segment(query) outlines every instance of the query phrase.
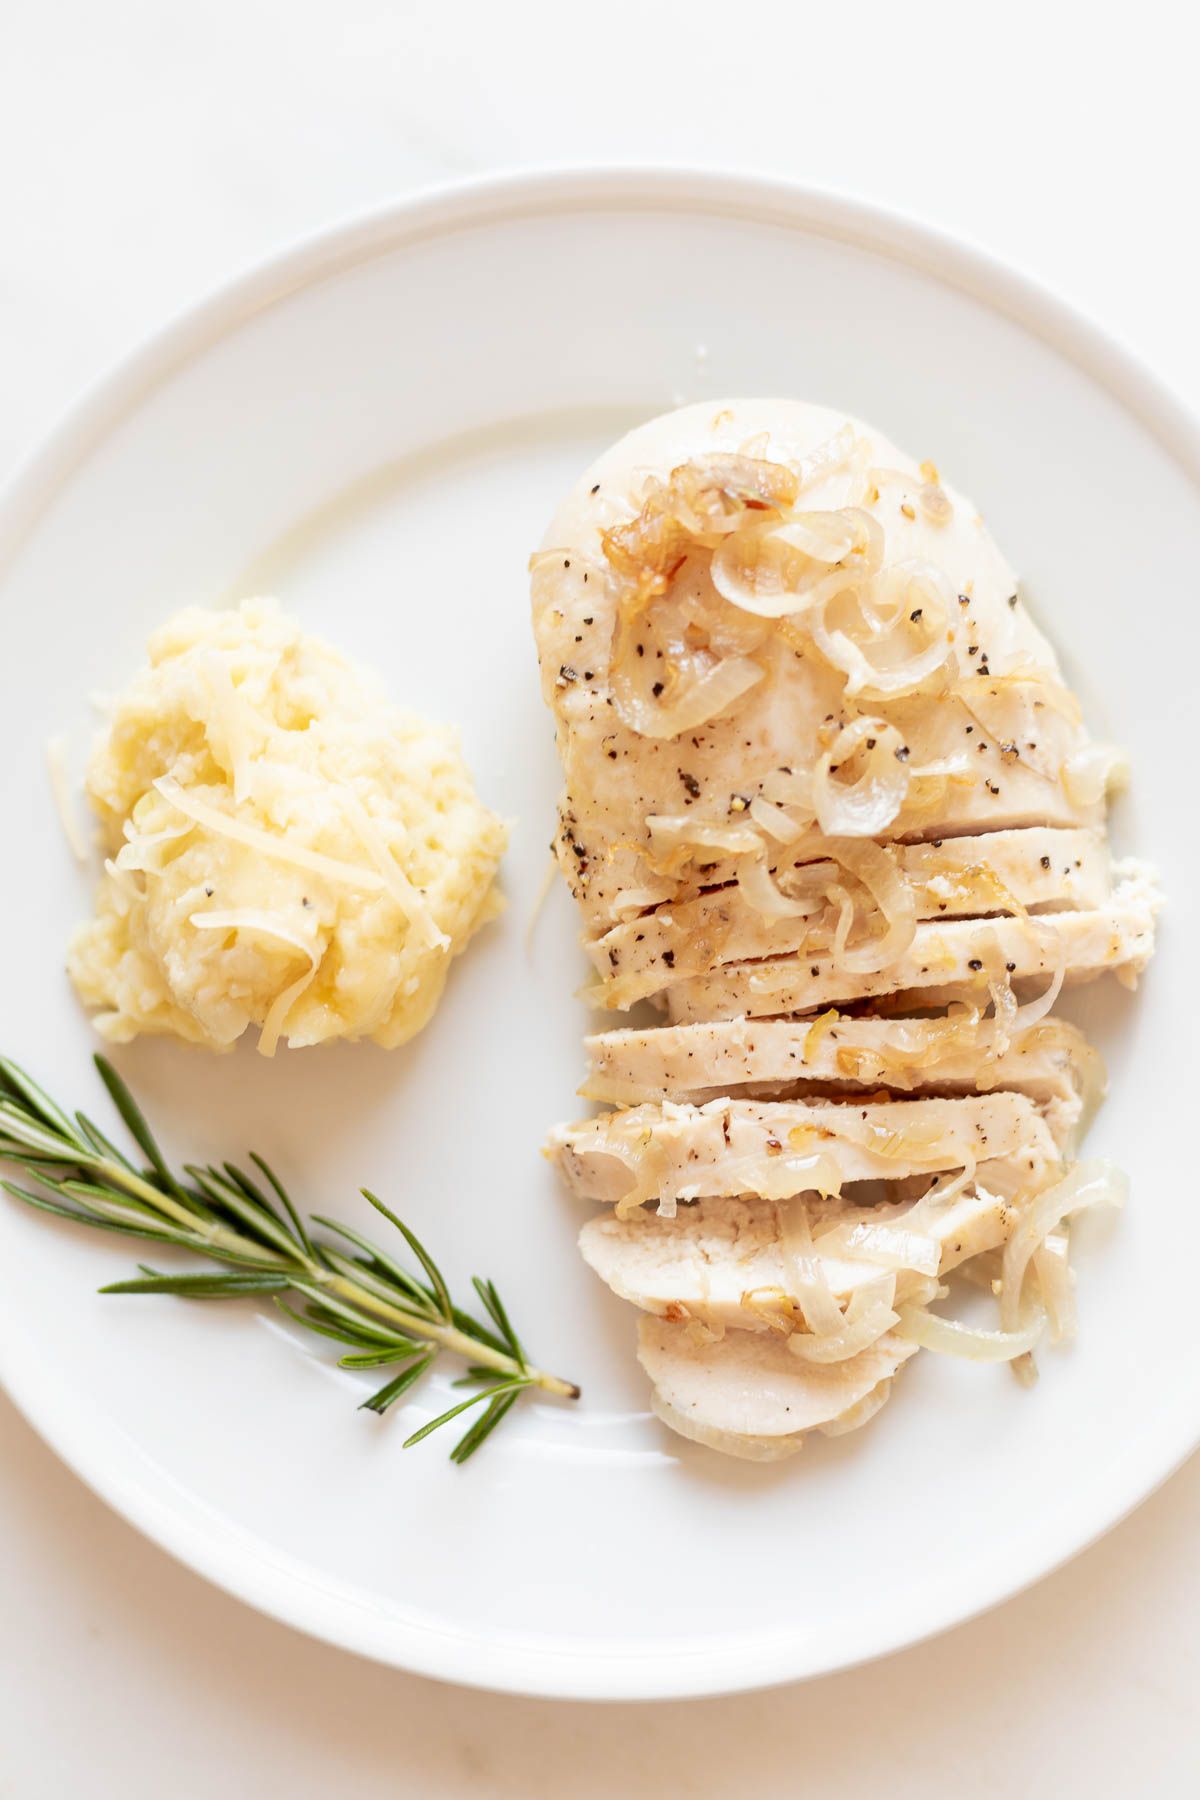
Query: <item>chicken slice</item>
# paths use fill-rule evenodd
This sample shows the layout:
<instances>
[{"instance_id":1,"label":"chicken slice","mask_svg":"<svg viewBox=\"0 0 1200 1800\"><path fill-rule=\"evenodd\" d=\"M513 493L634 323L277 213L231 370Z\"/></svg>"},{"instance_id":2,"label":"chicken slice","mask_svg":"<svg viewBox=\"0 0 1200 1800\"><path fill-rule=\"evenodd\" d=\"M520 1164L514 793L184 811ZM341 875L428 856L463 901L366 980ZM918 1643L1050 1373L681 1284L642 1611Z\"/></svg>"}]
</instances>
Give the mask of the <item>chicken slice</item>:
<instances>
[{"instance_id":1,"label":"chicken slice","mask_svg":"<svg viewBox=\"0 0 1200 1800\"><path fill-rule=\"evenodd\" d=\"M1012 1088L1042 1103L1051 1099L1098 1098L1105 1077L1098 1055L1075 1026L1056 1020L1031 1027L999 1055L994 1054L995 1023L966 1017L881 1019L840 1014L831 1010L815 1020L730 1020L607 1032L584 1039L591 1071L580 1092L589 1099L623 1105L663 1099L701 1104L737 1089L754 1088L761 1097L780 1097L780 1089L802 1096L805 1086L889 1088L905 1092L930 1088L953 1091Z\"/></svg>"},{"instance_id":2,"label":"chicken slice","mask_svg":"<svg viewBox=\"0 0 1200 1800\"><path fill-rule=\"evenodd\" d=\"M705 973L723 963L774 956L831 938L838 908L823 901L827 888L843 879L838 863L819 860L819 840L812 860L776 863L775 880L786 870L798 871L797 892L809 896L816 911L808 916L768 918L737 885L711 890L630 918L587 946L590 958L605 979L595 994L597 1005L622 1009L682 978ZM1096 908L1109 900L1111 884L1108 848L1101 833L1035 828L895 847L890 853L898 873L911 889L918 920L986 915L1024 908Z\"/></svg>"},{"instance_id":3,"label":"chicken slice","mask_svg":"<svg viewBox=\"0 0 1200 1800\"><path fill-rule=\"evenodd\" d=\"M862 1103L714 1101L701 1108L675 1104L645 1105L556 1128L546 1151L557 1162L569 1186L581 1198L616 1204L624 1213L654 1198L668 1215L678 1201L707 1196L763 1195L772 1198L864 1180L889 1179L969 1167L993 1158L1018 1158L1031 1176L1058 1159L1054 1135L1026 1095L1002 1092L987 1095Z\"/></svg>"},{"instance_id":4,"label":"chicken slice","mask_svg":"<svg viewBox=\"0 0 1200 1800\"><path fill-rule=\"evenodd\" d=\"M1054 654L1020 601L1014 576L969 501L935 484L938 504L930 510L928 474L871 428L824 409L783 400L694 405L643 426L611 449L585 474L553 519L533 566L533 616L545 697L555 714L564 781L555 851L593 937L620 920L629 893L648 906L674 898L681 880L694 883L698 864L667 869L650 854L649 818L678 816L722 827L781 768L811 771L855 711L894 728L910 771L941 769L932 791L918 782L885 833L895 838L1036 826L1095 826L1103 819L1103 797L1076 783L1073 797L1058 775L1090 742L1062 682ZM873 522L885 566L936 565L946 598L949 690L932 701L927 693L845 705L846 674L816 650L803 617L794 632L768 628L719 594L711 579L712 535L688 539L645 613L646 631L621 649L627 666L613 666L619 606L630 582L605 549L604 534L627 525L645 504L648 475L664 481L684 465L724 503L723 475L753 439L752 471L800 487L793 510L808 516L853 504ZM620 686L624 678L644 679L648 706L669 703L683 655L710 669L737 654L746 685L714 716L671 737L633 728ZM734 879L737 866L704 853L714 883ZM850 450L818 469L812 454L839 441ZM753 518L772 518L771 503L752 499Z\"/></svg>"},{"instance_id":5,"label":"chicken slice","mask_svg":"<svg viewBox=\"0 0 1200 1800\"><path fill-rule=\"evenodd\" d=\"M582 1228L578 1242L585 1261L617 1295L645 1311L677 1321L694 1318L716 1329L789 1330L805 1324L792 1288L780 1203L762 1199L701 1200L680 1208L672 1219L642 1209L624 1219L611 1212L593 1217ZM937 1205L936 1192L910 1203L852 1204L848 1197L812 1210L814 1249L830 1291L841 1300L897 1266L886 1258L908 1258L897 1274L896 1302L915 1298L931 1277L944 1276L966 1259L1003 1245L1020 1213L1020 1204L997 1190L1013 1185L1010 1178L990 1185L992 1164L978 1169L975 1182L945 1204ZM876 1261L853 1253L875 1241Z\"/></svg>"},{"instance_id":6,"label":"chicken slice","mask_svg":"<svg viewBox=\"0 0 1200 1800\"><path fill-rule=\"evenodd\" d=\"M918 923L910 947L885 970L863 975L844 972L828 951L734 963L685 980L665 991L668 1015L675 1022L791 1014L901 991L916 998L922 989L973 989L985 997L989 983L1006 972L1014 983L1054 974L1061 959L1067 981L1085 981L1112 971L1132 985L1152 954L1159 894L1147 875L1140 871L1121 880L1109 904L1091 911L1042 914L1030 919L953 920Z\"/></svg>"},{"instance_id":7,"label":"chicken slice","mask_svg":"<svg viewBox=\"0 0 1200 1800\"><path fill-rule=\"evenodd\" d=\"M734 1442L718 1442L721 1449L765 1461L764 1450L779 1457L799 1448L804 1432L864 1422L877 1408L871 1407L856 1419L851 1416L891 1381L900 1367L915 1353L916 1346L889 1334L855 1357L829 1366L805 1362L789 1354L786 1341L771 1334L734 1331L715 1343L695 1343L687 1325L647 1316L639 1323L638 1358L653 1384L655 1412L681 1434L709 1444L721 1439L749 1440L742 1449Z\"/></svg>"}]
</instances>

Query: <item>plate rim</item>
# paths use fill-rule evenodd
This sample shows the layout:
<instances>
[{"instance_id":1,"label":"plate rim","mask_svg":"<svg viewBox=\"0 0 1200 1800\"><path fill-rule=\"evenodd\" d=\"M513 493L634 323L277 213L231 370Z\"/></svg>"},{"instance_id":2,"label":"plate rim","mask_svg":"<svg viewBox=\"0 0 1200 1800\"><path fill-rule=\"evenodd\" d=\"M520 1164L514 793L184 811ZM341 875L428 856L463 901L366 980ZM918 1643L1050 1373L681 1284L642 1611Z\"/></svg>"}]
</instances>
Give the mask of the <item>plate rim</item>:
<instances>
[{"instance_id":1,"label":"plate rim","mask_svg":"<svg viewBox=\"0 0 1200 1800\"><path fill-rule=\"evenodd\" d=\"M399 247L511 219L575 211L674 212L754 220L853 245L920 271L1006 317L1075 365L1142 425L1200 489L1200 419L1145 361L1072 303L975 244L914 216L832 190L770 176L685 165L621 165L506 170L426 188L346 216L297 238L211 289L124 353L63 411L0 490L0 579L59 491L97 448L159 385L243 322L298 291ZM1200 1444L1200 1416L1157 1435L1157 1460L1110 1498L1082 1534L1043 1543L1014 1582L1011 1574L888 1635L821 1657L790 1637L695 1646L695 1654L641 1661L632 1647L608 1642L601 1648L490 1640L414 1616L381 1618L336 1596L316 1597L279 1556L265 1563L255 1538L245 1552L224 1538L164 1504L114 1461L101 1432L60 1397L55 1377L19 1362L0 1320L0 1382L28 1424L85 1485L156 1545L242 1602L315 1638L409 1672L495 1691L546 1698L612 1700L686 1698L744 1691L817 1676L875 1660L971 1620L1025 1590L1094 1544L1161 1486Z\"/></svg>"}]
</instances>

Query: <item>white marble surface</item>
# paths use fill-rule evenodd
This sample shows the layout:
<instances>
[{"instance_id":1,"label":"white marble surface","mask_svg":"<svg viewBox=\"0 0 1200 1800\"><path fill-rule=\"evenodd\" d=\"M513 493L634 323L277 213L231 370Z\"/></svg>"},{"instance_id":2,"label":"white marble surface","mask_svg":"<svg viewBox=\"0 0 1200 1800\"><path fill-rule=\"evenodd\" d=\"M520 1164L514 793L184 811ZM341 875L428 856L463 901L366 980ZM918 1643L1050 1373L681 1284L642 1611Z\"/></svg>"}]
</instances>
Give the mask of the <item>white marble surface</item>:
<instances>
[{"instance_id":1,"label":"white marble surface","mask_svg":"<svg viewBox=\"0 0 1200 1800\"><path fill-rule=\"evenodd\" d=\"M518 163L649 160L733 164L831 185L917 213L1020 264L1099 318L1200 407L1194 195L1200 125L1184 8L1148 0L1119 20L1062 0L994 6L861 0L852 8L766 0L743 12L711 1L611 0L584 6L565 0L462 0L452 9L374 0L211 0L202 8L164 0L45 0L40 4L8 6L0 71L0 157L6 198L0 282L0 471L8 468L90 378L166 316L249 261L334 216L438 179ZM1200 1463L1193 1463L1103 1544L998 1613L900 1657L810 1686L718 1702L600 1709L471 1695L369 1666L260 1619L173 1564L94 1500L0 1401L0 1796L251 1796L286 1785L292 1794L373 1796L812 1795L1192 1795L1200 1789L1200 1546Z\"/></svg>"}]
</instances>

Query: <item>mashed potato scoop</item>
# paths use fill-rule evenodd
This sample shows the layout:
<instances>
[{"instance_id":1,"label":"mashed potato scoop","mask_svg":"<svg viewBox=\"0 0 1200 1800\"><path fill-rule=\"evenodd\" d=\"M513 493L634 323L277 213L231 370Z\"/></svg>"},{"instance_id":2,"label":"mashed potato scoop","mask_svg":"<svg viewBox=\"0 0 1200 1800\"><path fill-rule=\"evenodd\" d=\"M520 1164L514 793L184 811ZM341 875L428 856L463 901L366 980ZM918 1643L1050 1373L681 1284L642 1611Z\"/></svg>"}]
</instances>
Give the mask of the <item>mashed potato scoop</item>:
<instances>
[{"instance_id":1,"label":"mashed potato scoop","mask_svg":"<svg viewBox=\"0 0 1200 1800\"><path fill-rule=\"evenodd\" d=\"M218 1051L231 1048L251 1025L259 1028L259 1050L271 1056L282 1036L292 1046L365 1037L387 1048L402 1044L429 1022L453 959L502 904L494 883L508 828L480 802L454 732L392 707L373 678L290 620L270 600L252 599L229 611L183 610L151 638L148 663L117 701L90 765L86 788L100 821L107 861L93 919L76 930L69 947L68 972L102 1036L120 1042L144 1033L171 1034Z\"/></svg>"}]
</instances>

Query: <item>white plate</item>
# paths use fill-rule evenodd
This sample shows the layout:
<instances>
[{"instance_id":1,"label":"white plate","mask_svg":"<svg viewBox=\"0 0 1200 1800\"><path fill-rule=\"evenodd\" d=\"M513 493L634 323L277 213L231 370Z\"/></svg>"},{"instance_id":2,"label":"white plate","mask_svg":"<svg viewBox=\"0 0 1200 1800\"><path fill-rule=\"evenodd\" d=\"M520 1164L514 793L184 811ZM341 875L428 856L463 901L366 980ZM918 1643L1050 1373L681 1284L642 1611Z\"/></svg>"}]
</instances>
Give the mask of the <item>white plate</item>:
<instances>
[{"instance_id":1,"label":"white plate","mask_svg":"<svg viewBox=\"0 0 1200 1800\"><path fill-rule=\"evenodd\" d=\"M1195 571L1200 564L1200 451L1194 426L1148 376L1061 306L976 254L847 202L740 179L627 172L509 179L405 204L321 236L203 304L88 397L16 485L3 514L5 879L0 1041L73 1104L96 1104L91 1037L62 976L63 940L89 898L49 808L42 747L50 729L88 737L86 696L127 676L150 628L174 607L264 588L385 674L399 699L460 722L486 798L519 820L506 870L512 908L459 965L438 1018L412 1047L218 1058L151 1041L118 1058L173 1150L206 1157L256 1147L278 1162L311 1207L363 1215L359 1183L378 1188L443 1255L453 1278L494 1274L537 1355L585 1384L579 1408L526 1405L466 1471L449 1466L443 1439L402 1454L404 1431L445 1401L447 1373L385 1422L354 1410L366 1387L262 1311L95 1297L133 1258L133 1249L0 1206L0 1369L17 1403L82 1477L158 1542L245 1600L331 1641L426 1674L530 1693L607 1697L712 1693L817 1673L906 1644L1014 1592L1107 1529L1193 1448L1200 1428L1200 1353L1194 1320L1200 1220L1192 1189L1194 794ZM1004 1372L921 1357L876 1425L778 1468L739 1467L677 1442L646 1416L631 1314L576 1259L577 1214L538 1155L547 1125L575 1111L584 1014L572 996L582 972L570 904L556 891L527 955L523 935L543 873L558 775L527 623L525 560L563 486L616 431L679 400L732 393L793 393L864 414L975 497L1028 586L1098 727L1130 747L1136 776L1117 834L1161 863L1170 900L1158 959L1137 998L1091 990L1085 1001L1112 1061L1113 1092L1093 1139L1132 1170L1134 1203L1121 1221L1080 1232L1081 1340L1026 1394Z\"/></svg>"}]
</instances>

